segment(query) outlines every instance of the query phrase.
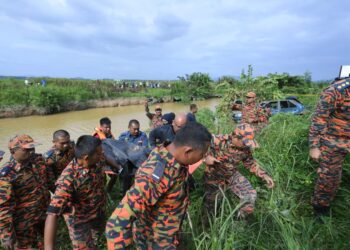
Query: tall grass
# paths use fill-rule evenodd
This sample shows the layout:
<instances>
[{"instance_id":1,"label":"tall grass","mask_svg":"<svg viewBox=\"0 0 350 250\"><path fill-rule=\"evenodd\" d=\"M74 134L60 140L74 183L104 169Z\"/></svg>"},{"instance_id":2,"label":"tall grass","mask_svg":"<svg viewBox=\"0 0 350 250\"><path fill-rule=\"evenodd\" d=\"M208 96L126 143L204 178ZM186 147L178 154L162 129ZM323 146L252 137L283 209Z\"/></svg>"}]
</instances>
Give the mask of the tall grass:
<instances>
[{"instance_id":1,"label":"tall grass","mask_svg":"<svg viewBox=\"0 0 350 250\"><path fill-rule=\"evenodd\" d=\"M251 182L258 192L258 197L254 214L254 219L247 221L240 221L235 218L236 211L240 201L230 193L226 193L219 210L208 226L203 226L203 220L206 216L202 209L204 205L201 198L204 193L202 182L202 172L196 172L195 177L202 186L191 195L192 201L190 213L195 230L191 230L187 223L184 230L193 231L189 249L301 249L348 249L350 245L348 238L350 231L350 212L348 208L350 204L350 196L348 182L350 175L348 170L349 160L344 165L345 172L343 178L343 183L332 206L332 216L324 221L324 224L318 223L314 219L310 202L313 189L317 165L308 158L308 146L307 139L310 122L310 115L298 116L280 114L273 117L269 125L258 138L261 147L253 153L259 164L274 178L276 185L271 191L257 178L241 167L241 171Z\"/></svg>"}]
</instances>

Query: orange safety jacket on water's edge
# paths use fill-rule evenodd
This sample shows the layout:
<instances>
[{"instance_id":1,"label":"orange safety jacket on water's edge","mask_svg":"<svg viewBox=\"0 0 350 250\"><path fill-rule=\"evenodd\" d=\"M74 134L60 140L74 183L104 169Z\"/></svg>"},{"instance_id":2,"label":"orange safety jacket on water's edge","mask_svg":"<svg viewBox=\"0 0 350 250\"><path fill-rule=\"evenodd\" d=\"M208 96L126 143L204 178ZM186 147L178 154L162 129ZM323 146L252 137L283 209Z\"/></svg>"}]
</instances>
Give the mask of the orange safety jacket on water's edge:
<instances>
[{"instance_id":1,"label":"orange safety jacket on water's edge","mask_svg":"<svg viewBox=\"0 0 350 250\"><path fill-rule=\"evenodd\" d=\"M107 138L114 139L115 139L114 135L111 133L113 132L111 132L109 137L106 136L104 132L102 132L102 129L98 127L99 128L95 128L95 130L92 135L92 136L96 137L96 134L100 140L103 140Z\"/></svg>"}]
</instances>

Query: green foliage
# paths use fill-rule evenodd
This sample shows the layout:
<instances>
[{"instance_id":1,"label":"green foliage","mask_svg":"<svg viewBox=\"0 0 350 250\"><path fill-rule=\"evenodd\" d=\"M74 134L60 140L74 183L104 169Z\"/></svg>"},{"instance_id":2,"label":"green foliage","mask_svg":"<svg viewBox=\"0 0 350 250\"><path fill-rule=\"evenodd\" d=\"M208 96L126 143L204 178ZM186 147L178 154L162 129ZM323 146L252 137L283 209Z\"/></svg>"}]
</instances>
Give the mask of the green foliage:
<instances>
[{"instance_id":1,"label":"green foliage","mask_svg":"<svg viewBox=\"0 0 350 250\"><path fill-rule=\"evenodd\" d=\"M250 64L248 70L248 75L245 74L243 70L240 80L235 84L226 89L227 95L231 101L232 100L239 99L243 99L246 93L250 91L257 92L258 98L266 100L267 99L273 99L282 96L282 93L279 88L279 76L274 75L260 76L253 79L252 75L253 70ZM218 84L215 89L225 88L226 86L222 84Z\"/></svg>"},{"instance_id":2,"label":"green foliage","mask_svg":"<svg viewBox=\"0 0 350 250\"><path fill-rule=\"evenodd\" d=\"M282 91L278 88L278 80L274 77L270 77L260 76L252 79L252 69L250 66L248 75L246 75L242 72L241 78L239 83L232 86L228 87L222 84L217 85L215 89L225 88L225 94L219 106L218 111L218 115L220 118L228 120L227 115L231 108L231 103L236 100L244 100L247 92L252 91L256 93L258 101L267 100L277 99L282 97L283 95Z\"/></svg>"},{"instance_id":3,"label":"green foliage","mask_svg":"<svg viewBox=\"0 0 350 250\"><path fill-rule=\"evenodd\" d=\"M253 69L251 65L248 65L247 75L243 69L239 80L231 81L223 79L223 80L220 79L216 88L218 90L225 89L231 95L231 99L236 99L234 98L242 99L245 93L249 91L253 91L258 94L258 98L266 100L267 99L275 99L291 93L298 94L317 94L329 83L321 82L312 83L312 77L311 72L307 71L301 76L292 76L287 73L277 74L278 73L270 74L263 76L253 77Z\"/></svg>"},{"instance_id":4,"label":"green foliage","mask_svg":"<svg viewBox=\"0 0 350 250\"><path fill-rule=\"evenodd\" d=\"M190 101L191 97L188 91L189 91L185 83L186 82L181 81L177 81L171 85L171 91L170 93L173 98L180 99L183 101L188 102Z\"/></svg>"},{"instance_id":5,"label":"green foliage","mask_svg":"<svg viewBox=\"0 0 350 250\"><path fill-rule=\"evenodd\" d=\"M310 86L312 83L312 73L309 71L305 71L303 77L305 78L303 79L305 84Z\"/></svg>"},{"instance_id":6,"label":"green foliage","mask_svg":"<svg viewBox=\"0 0 350 250\"><path fill-rule=\"evenodd\" d=\"M239 80L235 79L234 77L228 76L223 76L219 78L218 83L219 84L226 83L228 87L229 86L234 86L239 83Z\"/></svg>"},{"instance_id":7,"label":"green foliage","mask_svg":"<svg viewBox=\"0 0 350 250\"><path fill-rule=\"evenodd\" d=\"M185 76L178 77L180 82L176 82L178 83L172 85L172 95L175 96L179 96L187 100L190 99L205 99L213 95L212 89L213 90L211 85L212 81L209 75L209 74L204 73L196 72L190 75L186 74Z\"/></svg>"},{"instance_id":8,"label":"green foliage","mask_svg":"<svg viewBox=\"0 0 350 250\"><path fill-rule=\"evenodd\" d=\"M166 96L170 96L181 101L188 102L194 99L198 100L208 98L214 96L223 96L224 101L219 109L219 115L224 114L230 107L230 103L234 100L239 99L243 99L247 91L255 91L258 95L258 101L269 99L275 99L280 98L288 94L317 94L329 83L325 82L311 83L312 77L310 72L306 71L303 76L291 76L287 73L279 74L269 74L266 76L253 77L253 67L249 65L247 71L247 75L243 69L240 80L229 76L222 76L216 84L210 78L209 74L197 72L180 77L178 81L171 82L167 81L160 82L162 88L146 88L142 87L137 89L126 88L126 89L120 87L121 81L105 80L96 80L53 78L45 78L47 85L46 87L40 86L40 81L44 78L30 78L31 86L24 86L24 80L11 78L5 79L0 79L0 108L4 107L23 106L33 106L45 108L47 113L58 112L71 102L78 102L82 103L96 99L107 99L119 97L138 97L142 98L151 97L161 98Z\"/></svg>"},{"instance_id":9,"label":"green foliage","mask_svg":"<svg viewBox=\"0 0 350 250\"><path fill-rule=\"evenodd\" d=\"M28 104L28 94L26 89L22 88L23 89L14 88L12 89L7 89L5 90L1 89L0 92L0 100L1 106L6 106L23 105L23 106Z\"/></svg>"},{"instance_id":10,"label":"green foliage","mask_svg":"<svg viewBox=\"0 0 350 250\"><path fill-rule=\"evenodd\" d=\"M279 74L269 74L266 76L260 76L253 78L253 69L251 65L248 65L247 75L243 69L239 80L236 80L233 85L226 81L219 81L216 87L216 92L224 93L223 98L218 109L218 116L222 119L226 119L228 123L227 115L230 111L232 102L239 100L244 100L247 92L252 91L257 94L257 101L281 99L289 95L293 95L318 94L325 87L325 83L311 83L312 78L311 73L312 72L306 71L303 76L292 76L287 73Z\"/></svg>"},{"instance_id":11,"label":"green foliage","mask_svg":"<svg viewBox=\"0 0 350 250\"><path fill-rule=\"evenodd\" d=\"M117 97L142 97L140 98L153 97L159 98L171 95L170 94L170 89L162 88L144 88L136 90L134 89L120 89L115 81L107 80L100 81L88 80L61 79L51 78L46 79L47 85L43 87L37 84L42 79L29 79L33 83L27 87L24 83L24 80L16 79L10 78L12 79L0 79L0 107L11 107L20 105L25 106L32 106L46 109L46 113L54 113L59 112L72 102L78 102L83 103L92 100L116 98Z\"/></svg>"},{"instance_id":12,"label":"green foliage","mask_svg":"<svg viewBox=\"0 0 350 250\"><path fill-rule=\"evenodd\" d=\"M201 109L197 112L196 117L197 121L202 124L206 127L211 131L215 131L216 126L215 121L215 113L208 108L204 108L202 109Z\"/></svg>"},{"instance_id":13,"label":"green foliage","mask_svg":"<svg viewBox=\"0 0 350 250\"><path fill-rule=\"evenodd\" d=\"M253 78L253 69L252 65L248 65L248 68L247 73L246 75L244 70L243 68L242 72L240 76L240 79L241 83L246 84L252 84Z\"/></svg>"},{"instance_id":14,"label":"green foliage","mask_svg":"<svg viewBox=\"0 0 350 250\"><path fill-rule=\"evenodd\" d=\"M38 107L45 107L48 113L52 113L59 112L62 104L66 102L66 96L60 91L55 87L50 87L46 88L31 88L30 91L30 95L29 100L31 105Z\"/></svg>"}]
</instances>

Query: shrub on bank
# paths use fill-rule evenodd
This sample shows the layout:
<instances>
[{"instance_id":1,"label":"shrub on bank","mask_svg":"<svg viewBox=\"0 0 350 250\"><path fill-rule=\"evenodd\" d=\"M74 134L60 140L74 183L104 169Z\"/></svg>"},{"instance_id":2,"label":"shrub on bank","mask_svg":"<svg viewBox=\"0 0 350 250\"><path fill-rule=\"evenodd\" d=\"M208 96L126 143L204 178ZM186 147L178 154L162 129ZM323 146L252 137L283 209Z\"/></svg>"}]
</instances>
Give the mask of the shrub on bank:
<instances>
[{"instance_id":1,"label":"shrub on bank","mask_svg":"<svg viewBox=\"0 0 350 250\"><path fill-rule=\"evenodd\" d=\"M129 90L121 92L115 90L115 87L108 85L101 84L98 86L94 86L88 83L84 86L80 83L76 85L70 84L64 82L59 84L51 83L44 87L40 86L26 86L22 83L1 80L0 83L0 108L5 107L28 106L43 108L45 108L47 114L59 112L72 102L76 102L83 103L92 100L103 100L120 97L136 97L145 98L149 97L162 98L166 96L170 96L170 89L152 88L137 92L133 92Z\"/></svg>"},{"instance_id":2,"label":"shrub on bank","mask_svg":"<svg viewBox=\"0 0 350 250\"><path fill-rule=\"evenodd\" d=\"M4 107L11 106L21 105L25 106L29 104L29 94L27 90L23 88L13 88L9 89L1 89L0 92L0 107Z\"/></svg>"},{"instance_id":3,"label":"shrub on bank","mask_svg":"<svg viewBox=\"0 0 350 250\"><path fill-rule=\"evenodd\" d=\"M56 88L49 87L47 88L31 88L29 100L29 103L33 106L38 107L42 107L46 109L48 113L52 113L59 112L62 106L66 101L67 100L65 95L60 91Z\"/></svg>"}]
</instances>

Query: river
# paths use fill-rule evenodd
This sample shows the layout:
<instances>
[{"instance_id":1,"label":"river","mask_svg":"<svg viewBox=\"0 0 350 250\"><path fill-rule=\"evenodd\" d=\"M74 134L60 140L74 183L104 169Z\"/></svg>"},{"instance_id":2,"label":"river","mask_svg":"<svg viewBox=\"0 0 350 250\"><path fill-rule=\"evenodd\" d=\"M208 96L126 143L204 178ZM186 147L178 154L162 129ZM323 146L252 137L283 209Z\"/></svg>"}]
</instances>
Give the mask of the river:
<instances>
[{"instance_id":1,"label":"river","mask_svg":"<svg viewBox=\"0 0 350 250\"><path fill-rule=\"evenodd\" d=\"M6 152L3 160L9 159L8 142L10 138L17 134L27 134L33 137L34 140L41 144L36 147L36 152L43 153L51 147L52 143L52 136L53 132L59 129L65 129L71 134L71 138L75 140L81 135L88 134L90 135L98 125L100 117L109 117L112 122L112 131L117 138L121 132L127 131L129 119L138 119L141 125L141 130L146 131L149 129L149 120L146 116L144 110L144 106L140 105L127 106L107 108L91 109L80 111L69 112L44 116L31 116L25 117L0 119L0 149ZM183 112L188 112L189 108L189 104L177 103L164 103L160 105L165 113L172 112L176 113ZM204 108L208 108L214 111L215 107L219 103L219 99L210 99L208 100L195 102L199 109ZM150 106L150 110L153 111L153 106Z\"/></svg>"}]
</instances>

